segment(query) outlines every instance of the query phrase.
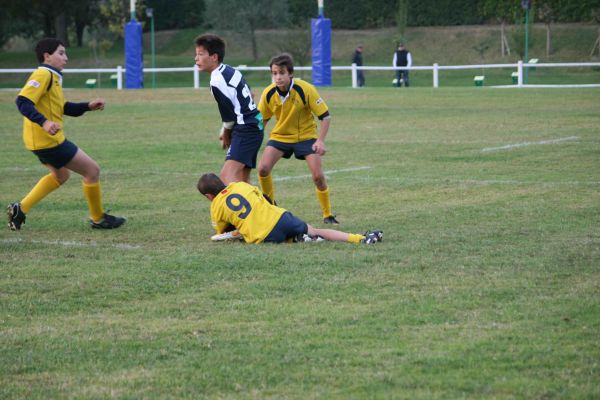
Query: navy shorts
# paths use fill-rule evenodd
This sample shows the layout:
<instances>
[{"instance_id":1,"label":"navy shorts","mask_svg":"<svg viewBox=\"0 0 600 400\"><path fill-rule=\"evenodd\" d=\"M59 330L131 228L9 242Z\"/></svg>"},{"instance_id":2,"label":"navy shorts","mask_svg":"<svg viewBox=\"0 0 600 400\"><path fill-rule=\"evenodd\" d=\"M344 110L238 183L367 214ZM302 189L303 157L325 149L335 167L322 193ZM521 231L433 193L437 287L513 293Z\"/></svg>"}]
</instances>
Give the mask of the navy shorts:
<instances>
[{"instance_id":1,"label":"navy shorts","mask_svg":"<svg viewBox=\"0 0 600 400\"><path fill-rule=\"evenodd\" d=\"M269 140L266 145L273 147L283 152L283 158L289 159L293 153L296 159L304 160L306 155L315 154L315 152L312 148L312 145L316 142L316 138L296 143L286 143L274 140Z\"/></svg>"},{"instance_id":2,"label":"navy shorts","mask_svg":"<svg viewBox=\"0 0 600 400\"><path fill-rule=\"evenodd\" d=\"M57 169L59 169L63 167L73 159L79 148L73 143L66 139L61 144L56 147L38 150L31 150L38 158L42 164L48 164Z\"/></svg>"},{"instance_id":3,"label":"navy shorts","mask_svg":"<svg viewBox=\"0 0 600 400\"><path fill-rule=\"evenodd\" d=\"M308 227L306 223L293 215L293 214L287 211L284 212L275 226L269 234L264 240L264 242L279 243L285 242L288 239L293 238L299 235L307 233Z\"/></svg>"},{"instance_id":4,"label":"navy shorts","mask_svg":"<svg viewBox=\"0 0 600 400\"><path fill-rule=\"evenodd\" d=\"M232 135L231 144L224 159L237 161L249 168L256 168L256 161L258 152L262 144L264 134L261 130L260 132L248 134L241 134L233 133Z\"/></svg>"}]
</instances>

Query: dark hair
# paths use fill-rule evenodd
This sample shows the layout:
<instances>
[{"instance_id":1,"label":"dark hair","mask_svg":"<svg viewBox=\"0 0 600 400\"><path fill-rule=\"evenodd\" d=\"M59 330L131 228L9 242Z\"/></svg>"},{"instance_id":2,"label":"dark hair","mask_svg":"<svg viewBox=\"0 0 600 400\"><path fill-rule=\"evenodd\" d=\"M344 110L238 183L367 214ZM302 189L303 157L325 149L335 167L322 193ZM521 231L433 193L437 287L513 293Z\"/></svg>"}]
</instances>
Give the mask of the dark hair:
<instances>
[{"instance_id":1,"label":"dark hair","mask_svg":"<svg viewBox=\"0 0 600 400\"><path fill-rule=\"evenodd\" d=\"M293 74L294 70L293 59L291 55L287 53L283 53L281 54L273 57L271 60L269 66L271 70L273 65L275 65L279 67L285 67L287 70L289 74Z\"/></svg>"},{"instance_id":2,"label":"dark hair","mask_svg":"<svg viewBox=\"0 0 600 400\"><path fill-rule=\"evenodd\" d=\"M202 175L198 181L197 188L201 194L205 195L207 194L211 194L215 196L222 191L226 187L222 181L218 176L213 173L208 173Z\"/></svg>"},{"instance_id":3,"label":"dark hair","mask_svg":"<svg viewBox=\"0 0 600 400\"><path fill-rule=\"evenodd\" d=\"M225 49L226 45L224 40L220 37L216 35L212 34L206 34L198 36L195 40L196 47L201 46L206 49L209 55L218 54L218 60L221 64L223 62L225 54Z\"/></svg>"},{"instance_id":4,"label":"dark hair","mask_svg":"<svg viewBox=\"0 0 600 400\"><path fill-rule=\"evenodd\" d=\"M65 47L64 43L60 40L55 38L46 38L39 40L35 47L35 52L38 60L40 64L44 62L44 53L52 54L56 51L59 46Z\"/></svg>"}]
</instances>

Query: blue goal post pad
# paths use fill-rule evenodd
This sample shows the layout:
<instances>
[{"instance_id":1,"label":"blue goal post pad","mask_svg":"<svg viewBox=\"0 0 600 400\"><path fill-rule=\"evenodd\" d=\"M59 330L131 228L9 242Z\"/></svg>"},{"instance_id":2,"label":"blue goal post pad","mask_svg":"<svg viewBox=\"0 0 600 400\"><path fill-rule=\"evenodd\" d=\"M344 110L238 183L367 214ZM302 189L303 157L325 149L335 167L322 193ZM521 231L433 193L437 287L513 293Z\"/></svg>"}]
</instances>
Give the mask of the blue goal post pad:
<instances>
[{"instance_id":1,"label":"blue goal post pad","mask_svg":"<svg viewBox=\"0 0 600 400\"><path fill-rule=\"evenodd\" d=\"M331 20L327 18L311 18L312 59L312 83L316 86L329 86L332 84L331 71Z\"/></svg>"},{"instance_id":2,"label":"blue goal post pad","mask_svg":"<svg viewBox=\"0 0 600 400\"><path fill-rule=\"evenodd\" d=\"M125 77L125 87L128 89L136 89L143 88L143 82L144 78L143 73L143 56L142 25L133 20L124 25L125 39L125 66L126 70Z\"/></svg>"}]
</instances>

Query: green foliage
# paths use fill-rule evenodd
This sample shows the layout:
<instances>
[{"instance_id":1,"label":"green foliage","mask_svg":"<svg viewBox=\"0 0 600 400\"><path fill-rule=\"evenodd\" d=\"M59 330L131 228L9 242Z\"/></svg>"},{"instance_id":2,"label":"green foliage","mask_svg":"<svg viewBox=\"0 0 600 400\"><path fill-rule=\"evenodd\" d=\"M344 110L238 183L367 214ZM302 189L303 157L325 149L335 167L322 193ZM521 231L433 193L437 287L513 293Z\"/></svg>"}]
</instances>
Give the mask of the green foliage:
<instances>
[{"instance_id":1,"label":"green foliage","mask_svg":"<svg viewBox=\"0 0 600 400\"><path fill-rule=\"evenodd\" d=\"M419 1L410 1L409 8L408 24L411 26L470 25L482 23L481 15L478 12L478 6L479 0L423 0Z\"/></svg>"},{"instance_id":2,"label":"green foliage","mask_svg":"<svg viewBox=\"0 0 600 400\"><path fill-rule=\"evenodd\" d=\"M198 27L202 25L204 21L204 0L180 0L176 2L169 0L146 0L146 7L153 8L155 17L155 28L157 31L171 29L180 29ZM149 28L149 23L147 23L145 28Z\"/></svg>"},{"instance_id":3,"label":"green foliage","mask_svg":"<svg viewBox=\"0 0 600 400\"><path fill-rule=\"evenodd\" d=\"M275 2L268 0L254 0L252 6L248 6L247 1L243 0L206 0L206 17L205 24L209 28L220 30L232 30L246 34L250 40L252 50L253 60L258 60L258 51L255 31L260 28L276 28L285 26L289 16L288 11L287 2L283 0Z\"/></svg>"},{"instance_id":4,"label":"green foliage","mask_svg":"<svg viewBox=\"0 0 600 400\"><path fill-rule=\"evenodd\" d=\"M398 0L398 6L396 14L396 25L398 32L399 36L398 41L405 41L405 34L408 21L408 14L409 0Z\"/></svg>"},{"instance_id":5,"label":"green foliage","mask_svg":"<svg viewBox=\"0 0 600 400\"><path fill-rule=\"evenodd\" d=\"M126 22L130 20L130 5L128 0L105 0L100 5L101 23L106 26L107 30L121 38L124 38L124 27ZM144 0L138 0L136 3L136 20L140 20L142 16L145 16L145 10L146 6Z\"/></svg>"}]
</instances>

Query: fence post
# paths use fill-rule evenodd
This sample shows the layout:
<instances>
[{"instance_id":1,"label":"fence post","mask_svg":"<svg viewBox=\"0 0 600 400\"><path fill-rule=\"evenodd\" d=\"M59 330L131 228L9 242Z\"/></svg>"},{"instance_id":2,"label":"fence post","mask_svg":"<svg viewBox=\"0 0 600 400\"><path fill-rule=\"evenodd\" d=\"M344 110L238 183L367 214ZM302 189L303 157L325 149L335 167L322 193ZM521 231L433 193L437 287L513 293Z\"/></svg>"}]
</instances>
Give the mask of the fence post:
<instances>
[{"instance_id":1,"label":"fence post","mask_svg":"<svg viewBox=\"0 0 600 400\"><path fill-rule=\"evenodd\" d=\"M121 65L117 66L117 90L122 90L123 86L123 69Z\"/></svg>"},{"instance_id":2,"label":"fence post","mask_svg":"<svg viewBox=\"0 0 600 400\"><path fill-rule=\"evenodd\" d=\"M194 89L199 89L200 87L200 86L199 67L195 64L194 65Z\"/></svg>"},{"instance_id":3,"label":"fence post","mask_svg":"<svg viewBox=\"0 0 600 400\"><path fill-rule=\"evenodd\" d=\"M434 88L438 88L439 86L439 65L436 63L434 63L433 66L433 86Z\"/></svg>"},{"instance_id":4,"label":"fence post","mask_svg":"<svg viewBox=\"0 0 600 400\"><path fill-rule=\"evenodd\" d=\"M523 85L523 62L524 61L520 60L518 62L518 87L522 87Z\"/></svg>"},{"instance_id":5,"label":"fence post","mask_svg":"<svg viewBox=\"0 0 600 400\"><path fill-rule=\"evenodd\" d=\"M351 68L352 66L352 88L356 88L358 87L357 80L357 65L356 63L352 63Z\"/></svg>"}]
</instances>

